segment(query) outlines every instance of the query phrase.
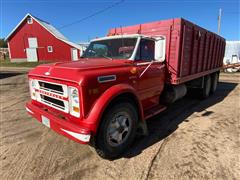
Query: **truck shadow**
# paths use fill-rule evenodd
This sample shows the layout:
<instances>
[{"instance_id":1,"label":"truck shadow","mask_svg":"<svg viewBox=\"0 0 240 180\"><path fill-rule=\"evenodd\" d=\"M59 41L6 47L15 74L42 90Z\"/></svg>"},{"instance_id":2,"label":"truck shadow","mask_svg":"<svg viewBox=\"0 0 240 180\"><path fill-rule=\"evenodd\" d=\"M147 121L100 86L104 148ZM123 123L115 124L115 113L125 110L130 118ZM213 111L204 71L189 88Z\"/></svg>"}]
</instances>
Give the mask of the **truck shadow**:
<instances>
[{"instance_id":1,"label":"truck shadow","mask_svg":"<svg viewBox=\"0 0 240 180\"><path fill-rule=\"evenodd\" d=\"M237 83L223 82L219 82L218 88L216 92L208 98L204 100L200 100L195 97L196 95L190 92L187 96L168 107L166 111L147 120L147 124L149 131L149 135L144 137L138 137L133 144L129 150L129 151L122 155L126 158L131 158L138 155L145 149L160 141L165 139L175 131L176 131L179 125L183 122L188 122L188 117L192 115L193 113L198 112L204 112L200 115L204 116L208 116L215 112L210 111L206 111L207 108L216 104L220 102L238 85Z\"/></svg>"}]
</instances>

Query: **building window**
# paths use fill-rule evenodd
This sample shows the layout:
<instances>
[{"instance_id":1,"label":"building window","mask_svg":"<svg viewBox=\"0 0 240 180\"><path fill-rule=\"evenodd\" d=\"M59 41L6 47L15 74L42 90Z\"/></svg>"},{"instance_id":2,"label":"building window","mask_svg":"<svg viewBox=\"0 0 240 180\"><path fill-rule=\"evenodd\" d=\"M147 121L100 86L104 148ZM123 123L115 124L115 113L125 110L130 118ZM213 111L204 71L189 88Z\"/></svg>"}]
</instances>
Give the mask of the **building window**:
<instances>
[{"instance_id":1,"label":"building window","mask_svg":"<svg viewBox=\"0 0 240 180\"><path fill-rule=\"evenodd\" d=\"M48 52L53 52L53 47L52 46L48 46L47 48Z\"/></svg>"},{"instance_id":2,"label":"building window","mask_svg":"<svg viewBox=\"0 0 240 180\"><path fill-rule=\"evenodd\" d=\"M30 16L28 19L27 17L27 22L28 24L32 24L33 22L33 20Z\"/></svg>"}]
</instances>

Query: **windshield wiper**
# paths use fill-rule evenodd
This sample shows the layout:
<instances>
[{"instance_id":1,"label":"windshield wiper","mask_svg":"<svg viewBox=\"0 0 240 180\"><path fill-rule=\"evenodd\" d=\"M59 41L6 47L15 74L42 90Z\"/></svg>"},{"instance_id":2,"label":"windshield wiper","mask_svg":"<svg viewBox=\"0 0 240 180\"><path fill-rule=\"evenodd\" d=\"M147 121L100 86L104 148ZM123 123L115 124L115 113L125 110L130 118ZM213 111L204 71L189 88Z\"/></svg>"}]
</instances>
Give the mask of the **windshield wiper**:
<instances>
[{"instance_id":1,"label":"windshield wiper","mask_svg":"<svg viewBox=\"0 0 240 180\"><path fill-rule=\"evenodd\" d=\"M100 56L101 56L108 59L112 60L114 59L105 55L101 54Z\"/></svg>"}]
</instances>

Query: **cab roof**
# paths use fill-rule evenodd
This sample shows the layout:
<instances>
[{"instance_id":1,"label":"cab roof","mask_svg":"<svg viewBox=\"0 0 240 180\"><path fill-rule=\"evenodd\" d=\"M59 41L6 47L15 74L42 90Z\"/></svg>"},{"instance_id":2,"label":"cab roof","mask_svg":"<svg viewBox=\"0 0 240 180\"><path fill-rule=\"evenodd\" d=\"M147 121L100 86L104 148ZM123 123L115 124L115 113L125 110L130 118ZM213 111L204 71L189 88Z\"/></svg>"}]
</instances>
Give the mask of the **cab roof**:
<instances>
[{"instance_id":1,"label":"cab roof","mask_svg":"<svg viewBox=\"0 0 240 180\"><path fill-rule=\"evenodd\" d=\"M113 39L129 38L136 38L140 37L153 39L153 37L140 34L127 34L127 35L125 34L123 35L119 35L109 36L98 38L91 40L91 42L94 41L108 40Z\"/></svg>"}]
</instances>

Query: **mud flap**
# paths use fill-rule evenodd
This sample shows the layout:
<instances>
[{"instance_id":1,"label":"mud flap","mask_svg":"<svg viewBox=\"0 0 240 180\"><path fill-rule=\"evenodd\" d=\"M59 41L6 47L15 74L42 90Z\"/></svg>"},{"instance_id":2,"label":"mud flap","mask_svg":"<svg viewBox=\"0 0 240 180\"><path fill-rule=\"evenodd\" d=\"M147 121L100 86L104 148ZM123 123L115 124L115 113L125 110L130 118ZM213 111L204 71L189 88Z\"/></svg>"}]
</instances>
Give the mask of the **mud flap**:
<instances>
[{"instance_id":1,"label":"mud flap","mask_svg":"<svg viewBox=\"0 0 240 180\"><path fill-rule=\"evenodd\" d=\"M146 121L141 121L141 123L140 121L138 125L137 136L148 136L149 134L147 125Z\"/></svg>"}]
</instances>

